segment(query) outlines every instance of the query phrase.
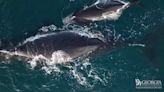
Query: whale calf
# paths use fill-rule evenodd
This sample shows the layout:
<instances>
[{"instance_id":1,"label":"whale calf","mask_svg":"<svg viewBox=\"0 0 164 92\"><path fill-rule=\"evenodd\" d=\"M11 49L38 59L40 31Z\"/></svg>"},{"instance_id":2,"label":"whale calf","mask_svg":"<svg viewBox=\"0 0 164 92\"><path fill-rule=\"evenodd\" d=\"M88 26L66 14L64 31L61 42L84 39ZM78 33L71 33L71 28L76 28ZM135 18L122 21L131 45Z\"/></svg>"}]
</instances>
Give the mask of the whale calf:
<instances>
[{"instance_id":1,"label":"whale calf","mask_svg":"<svg viewBox=\"0 0 164 92\"><path fill-rule=\"evenodd\" d=\"M87 36L78 34L77 32L62 31L62 32L46 34L37 36L30 38L26 39L22 44L15 47L8 52L3 50L0 50L0 53L10 54L14 54L14 55L23 57L32 58L36 56L41 55L47 58L51 58L53 56L51 55L56 55L56 58L63 58L67 60L71 59L75 59L79 57L87 56L93 52L94 52L104 47L106 42L103 42L106 40L102 40L98 38L91 38Z\"/></svg>"},{"instance_id":2,"label":"whale calf","mask_svg":"<svg viewBox=\"0 0 164 92\"><path fill-rule=\"evenodd\" d=\"M134 4L136 4L140 1L138 0L134 0L131 2L127 2L120 0L98 0L97 2L92 5L73 13L71 16L67 16L67 17L63 19L63 23L66 24L76 23L80 24L84 24L89 23L94 21L109 20L117 20L121 15L123 11L124 10Z\"/></svg>"},{"instance_id":3,"label":"whale calf","mask_svg":"<svg viewBox=\"0 0 164 92\"><path fill-rule=\"evenodd\" d=\"M129 2L125 2L120 0L98 0L97 2L90 6L86 8L80 10L72 14L74 15L70 16L67 17L63 20L64 24L71 23L82 23L82 24L91 22L96 21L106 20L106 19L110 20L114 20L118 19L121 15L122 11L130 6L130 3Z\"/></svg>"}]
</instances>

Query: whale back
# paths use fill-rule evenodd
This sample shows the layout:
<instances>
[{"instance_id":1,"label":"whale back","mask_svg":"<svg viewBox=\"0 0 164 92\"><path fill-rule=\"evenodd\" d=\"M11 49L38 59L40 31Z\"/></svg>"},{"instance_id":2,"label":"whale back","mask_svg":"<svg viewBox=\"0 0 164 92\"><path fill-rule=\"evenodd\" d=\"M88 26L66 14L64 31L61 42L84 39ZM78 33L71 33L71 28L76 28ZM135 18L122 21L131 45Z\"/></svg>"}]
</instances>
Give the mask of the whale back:
<instances>
[{"instance_id":1,"label":"whale back","mask_svg":"<svg viewBox=\"0 0 164 92\"><path fill-rule=\"evenodd\" d=\"M101 0L103 1L98 1L92 5L87 8L81 10L77 12L74 12L76 13L72 16L75 16L73 20L79 23L85 23L93 21L97 21L104 20L105 18L105 17L101 15L108 14L108 16L114 12L118 12L116 11L120 9L125 5L125 2L118 0ZM114 17L113 19L115 19Z\"/></svg>"},{"instance_id":2,"label":"whale back","mask_svg":"<svg viewBox=\"0 0 164 92\"><path fill-rule=\"evenodd\" d=\"M105 8L115 6L121 6L125 4L118 0L101 0L96 4L97 6L97 7L101 8Z\"/></svg>"},{"instance_id":3,"label":"whale back","mask_svg":"<svg viewBox=\"0 0 164 92\"><path fill-rule=\"evenodd\" d=\"M52 53L60 50L68 54L73 58L79 57L80 56L84 54L86 54L91 51L94 51L103 45L104 45L104 42L97 38L91 38L84 36L82 36L76 33L70 32L59 32L59 33L52 35L46 36L48 37L43 37L39 39L34 40L21 45L16 48L16 51L27 54L28 55L37 55L41 54L47 57L51 57Z\"/></svg>"}]
</instances>

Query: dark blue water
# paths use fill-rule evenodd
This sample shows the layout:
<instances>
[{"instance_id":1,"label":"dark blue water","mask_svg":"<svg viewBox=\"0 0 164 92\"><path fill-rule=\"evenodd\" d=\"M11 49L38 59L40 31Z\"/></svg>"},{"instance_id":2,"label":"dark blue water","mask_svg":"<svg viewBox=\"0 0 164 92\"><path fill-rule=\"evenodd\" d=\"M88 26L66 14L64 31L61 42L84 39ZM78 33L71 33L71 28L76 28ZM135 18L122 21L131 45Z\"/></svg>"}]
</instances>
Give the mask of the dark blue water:
<instances>
[{"instance_id":1,"label":"dark blue water","mask_svg":"<svg viewBox=\"0 0 164 92\"><path fill-rule=\"evenodd\" d=\"M30 62L15 59L11 60L0 60L0 92L110 92L164 92L163 88L158 90L152 89L153 90L136 89L135 83L135 79L148 80L160 80L164 83L164 39L164 0L141 0L140 4L129 8L123 12L122 16L118 20L114 21L109 21L107 20L93 23L89 28L102 32L103 34L110 33L117 38L125 40L121 42L119 46L99 53L89 59L81 60L80 62L76 62L68 64L59 64L52 67L47 65L46 67L39 65L32 69L32 65L28 63ZM54 25L58 28L63 28L62 19L69 14L74 11L95 2L95 0L57 0L0 0L0 39L7 40L5 47L17 44L29 37L37 34L40 28L51 25ZM84 29L82 27L78 27L78 30L75 26L71 26L73 30L77 31Z\"/></svg>"}]
</instances>

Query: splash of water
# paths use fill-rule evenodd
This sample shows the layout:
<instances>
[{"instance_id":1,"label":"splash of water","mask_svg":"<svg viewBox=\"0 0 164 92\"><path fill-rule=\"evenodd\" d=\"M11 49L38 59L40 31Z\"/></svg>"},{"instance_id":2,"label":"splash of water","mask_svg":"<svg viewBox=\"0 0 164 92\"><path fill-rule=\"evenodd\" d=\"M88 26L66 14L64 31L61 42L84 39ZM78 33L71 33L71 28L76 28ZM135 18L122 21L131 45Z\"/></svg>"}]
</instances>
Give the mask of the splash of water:
<instances>
[{"instance_id":1,"label":"splash of water","mask_svg":"<svg viewBox=\"0 0 164 92\"><path fill-rule=\"evenodd\" d=\"M58 29L57 28L56 26L52 24L52 25L47 26L43 26L43 27L39 29L39 31L44 32L54 31Z\"/></svg>"}]
</instances>

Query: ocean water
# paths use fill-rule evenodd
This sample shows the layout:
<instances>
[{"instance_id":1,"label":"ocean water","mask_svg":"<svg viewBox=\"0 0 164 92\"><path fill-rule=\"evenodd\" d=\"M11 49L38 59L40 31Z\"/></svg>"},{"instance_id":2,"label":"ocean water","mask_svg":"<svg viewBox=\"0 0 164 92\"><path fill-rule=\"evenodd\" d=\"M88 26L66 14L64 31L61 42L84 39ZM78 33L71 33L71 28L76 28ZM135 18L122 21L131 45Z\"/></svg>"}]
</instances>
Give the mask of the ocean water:
<instances>
[{"instance_id":1,"label":"ocean water","mask_svg":"<svg viewBox=\"0 0 164 92\"><path fill-rule=\"evenodd\" d=\"M104 34L110 33L111 35L115 37L116 41L120 41L118 46L111 49L108 49L95 55L94 56L77 61L65 64L49 64L45 65L41 63L39 64L35 61L25 61L14 59L10 59L0 60L0 92L164 92L164 89L151 89L147 90L143 89L136 89L135 79L146 80L161 80L164 86L164 17L164 0L143 0L137 5L126 9L118 20L112 21L107 20L103 21L95 22L88 26L84 27L77 25L71 25L67 26L63 25L62 21L64 17L77 10L92 4L97 0L0 0L0 40L4 40L7 41L3 47L7 48L14 45L18 44L23 41L27 38L46 31L55 31L56 28L78 31L85 31L96 30ZM4 43L1 42L2 46Z\"/></svg>"}]
</instances>

